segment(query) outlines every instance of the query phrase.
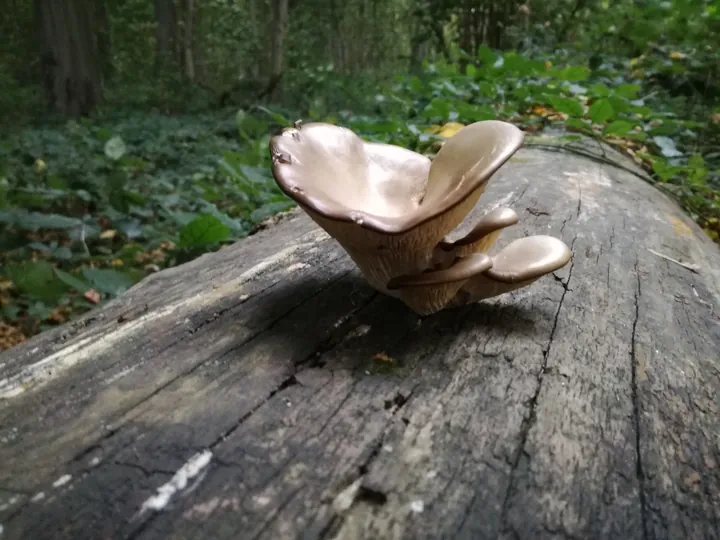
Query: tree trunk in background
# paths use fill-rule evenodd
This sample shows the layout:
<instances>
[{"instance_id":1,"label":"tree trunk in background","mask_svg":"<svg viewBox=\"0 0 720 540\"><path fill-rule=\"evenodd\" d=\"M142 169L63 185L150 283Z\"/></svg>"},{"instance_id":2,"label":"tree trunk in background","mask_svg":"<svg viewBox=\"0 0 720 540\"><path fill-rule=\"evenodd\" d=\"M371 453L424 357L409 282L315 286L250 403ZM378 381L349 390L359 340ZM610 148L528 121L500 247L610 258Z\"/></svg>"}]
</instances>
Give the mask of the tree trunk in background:
<instances>
[{"instance_id":1,"label":"tree trunk in background","mask_svg":"<svg viewBox=\"0 0 720 540\"><path fill-rule=\"evenodd\" d=\"M282 77L284 65L284 51L285 39L288 28L288 0L272 0L273 20L273 24L271 29L272 41L271 69L269 85L272 89L271 98L274 102L278 99L281 91L280 78Z\"/></svg>"},{"instance_id":2,"label":"tree trunk in background","mask_svg":"<svg viewBox=\"0 0 720 540\"><path fill-rule=\"evenodd\" d=\"M205 83L206 73L206 61L205 50L203 46L203 38L206 34L206 30L203 26L202 11L198 5L194 10L193 19L192 51L195 80L199 80Z\"/></svg>"},{"instance_id":3,"label":"tree trunk in background","mask_svg":"<svg viewBox=\"0 0 720 540\"><path fill-rule=\"evenodd\" d=\"M50 106L63 116L75 117L90 114L102 99L102 79L97 39L93 27L92 15L95 11L92 4L87 0L34 0L42 42L41 64L45 88Z\"/></svg>"},{"instance_id":4,"label":"tree trunk in background","mask_svg":"<svg viewBox=\"0 0 720 540\"><path fill-rule=\"evenodd\" d=\"M100 2L93 2L94 9L94 16L98 55L101 68L102 83L106 83L113 75L114 67L112 60L111 31L107 7L104 1Z\"/></svg>"},{"instance_id":5,"label":"tree trunk in background","mask_svg":"<svg viewBox=\"0 0 720 540\"><path fill-rule=\"evenodd\" d=\"M171 66L176 67L178 60L178 39L177 16L176 8L174 0L154 0L154 7L157 24L156 33L156 64L157 72L160 73Z\"/></svg>"},{"instance_id":6,"label":"tree trunk in background","mask_svg":"<svg viewBox=\"0 0 720 540\"><path fill-rule=\"evenodd\" d=\"M185 76L190 82L194 82L195 78L195 67L193 49L193 33L194 11L194 0L187 0L186 5L186 13L184 33L184 49L185 71Z\"/></svg>"}]
</instances>

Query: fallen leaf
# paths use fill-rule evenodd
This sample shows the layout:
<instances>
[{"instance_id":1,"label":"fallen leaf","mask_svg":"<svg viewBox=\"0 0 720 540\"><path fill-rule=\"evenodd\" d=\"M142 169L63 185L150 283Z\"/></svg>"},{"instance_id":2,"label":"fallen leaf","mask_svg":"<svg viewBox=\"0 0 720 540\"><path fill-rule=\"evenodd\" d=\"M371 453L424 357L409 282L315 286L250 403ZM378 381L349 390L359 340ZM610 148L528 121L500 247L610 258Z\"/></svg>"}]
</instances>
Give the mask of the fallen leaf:
<instances>
[{"instance_id":1,"label":"fallen leaf","mask_svg":"<svg viewBox=\"0 0 720 540\"><path fill-rule=\"evenodd\" d=\"M676 51L674 51L669 54L670 58L674 60L681 60L686 58L687 56L686 54Z\"/></svg>"},{"instance_id":2,"label":"fallen leaf","mask_svg":"<svg viewBox=\"0 0 720 540\"><path fill-rule=\"evenodd\" d=\"M100 301L101 298L99 293L94 289L90 289L83 294L84 298L91 303L96 304Z\"/></svg>"},{"instance_id":3,"label":"fallen leaf","mask_svg":"<svg viewBox=\"0 0 720 540\"><path fill-rule=\"evenodd\" d=\"M714 112L716 113L712 113L711 118L712 123L715 124L720 124L720 112Z\"/></svg>"},{"instance_id":4,"label":"fallen leaf","mask_svg":"<svg viewBox=\"0 0 720 540\"><path fill-rule=\"evenodd\" d=\"M453 136L463 128L466 127L462 124L457 122L450 122L444 125L443 125L441 129L438 133L441 136L445 138L450 138Z\"/></svg>"},{"instance_id":5,"label":"fallen leaf","mask_svg":"<svg viewBox=\"0 0 720 540\"><path fill-rule=\"evenodd\" d=\"M47 167L46 163L41 159L37 159L35 162L35 169L37 173L41 173L45 171Z\"/></svg>"},{"instance_id":6,"label":"fallen leaf","mask_svg":"<svg viewBox=\"0 0 720 540\"><path fill-rule=\"evenodd\" d=\"M373 360L376 361L386 362L390 363L394 362L393 358L384 353L378 353L373 356Z\"/></svg>"},{"instance_id":7,"label":"fallen leaf","mask_svg":"<svg viewBox=\"0 0 720 540\"><path fill-rule=\"evenodd\" d=\"M117 234L117 230L111 229L103 231L100 235L100 239L110 239L114 238Z\"/></svg>"}]
</instances>

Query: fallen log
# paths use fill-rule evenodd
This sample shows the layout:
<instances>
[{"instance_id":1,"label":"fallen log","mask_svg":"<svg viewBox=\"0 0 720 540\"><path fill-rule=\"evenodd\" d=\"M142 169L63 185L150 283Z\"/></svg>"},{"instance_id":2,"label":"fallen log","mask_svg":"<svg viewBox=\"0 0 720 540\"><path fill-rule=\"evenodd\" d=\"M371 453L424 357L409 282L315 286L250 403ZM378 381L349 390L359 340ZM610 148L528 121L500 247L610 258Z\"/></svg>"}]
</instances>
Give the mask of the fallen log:
<instances>
[{"instance_id":1,"label":"fallen log","mask_svg":"<svg viewBox=\"0 0 720 540\"><path fill-rule=\"evenodd\" d=\"M366 284L342 248L297 210L251 237L218 252L153 275L105 307L0 354L0 539L290 538L321 539L560 538L720 538L720 254L715 244L667 197L644 181L632 163L613 151L584 145L580 154L525 147L501 169L457 236L489 208L502 204L515 209L521 222L502 233L498 248L523 235L546 234L562 238L573 251L572 263L529 287L483 302L420 318L399 301L377 293Z\"/></svg>"}]
</instances>

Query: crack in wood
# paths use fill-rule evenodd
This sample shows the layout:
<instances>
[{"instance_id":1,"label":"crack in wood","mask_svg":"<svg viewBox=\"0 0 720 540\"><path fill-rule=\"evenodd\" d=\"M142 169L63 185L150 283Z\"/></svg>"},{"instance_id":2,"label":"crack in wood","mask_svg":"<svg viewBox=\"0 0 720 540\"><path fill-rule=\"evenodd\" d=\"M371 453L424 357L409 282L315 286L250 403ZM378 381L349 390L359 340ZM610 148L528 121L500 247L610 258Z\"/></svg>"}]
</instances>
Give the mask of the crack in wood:
<instances>
[{"instance_id":1,"label":"crack in wood","mask_svg":"<svg viewBox=\"0 0 720 540\"><path fill-rule=\"evenodd\" d=\"M515 533L508 521L508 514L510 507L510 499L516 488L517 474L522 456L525 455L529 457L525 449L530 430L536 421L536 407L542 387L543 378L547 368L547 362L552 346L561 310L566 296L569 290L565 285L555 315L547 344L543 354L543 361L537 375L537 383L535 391L528 404L529 412L521 424L520 431L520 440L511 462L510 479L501 511L500 523L504 534ZM568 285L572 277L574 263L571 259L567 282ZM572 252L577 236L572 241L570 248Z\"/></svg>"},{"instance_id":2,"label":"crack in wood","mask_svg":"<svg viewBox=\"0 0 720 540\"><path fill-rule=\"evenodd\" d=\"M637 281L637 286L634 298L634 302L635 312L632 326L631 349L631 380L633 411L635 430L636 476L637 475L643 539L648 539L647 510L645 492L645 478L641 454L640 409L640 403L638 389L638 379L637 370L638 364L636 356L637 334L637 326L639 318L639 301L641 294L641 282L639 270L639 260L636 258L634 269Z\"/></svg>"}]
</instances>

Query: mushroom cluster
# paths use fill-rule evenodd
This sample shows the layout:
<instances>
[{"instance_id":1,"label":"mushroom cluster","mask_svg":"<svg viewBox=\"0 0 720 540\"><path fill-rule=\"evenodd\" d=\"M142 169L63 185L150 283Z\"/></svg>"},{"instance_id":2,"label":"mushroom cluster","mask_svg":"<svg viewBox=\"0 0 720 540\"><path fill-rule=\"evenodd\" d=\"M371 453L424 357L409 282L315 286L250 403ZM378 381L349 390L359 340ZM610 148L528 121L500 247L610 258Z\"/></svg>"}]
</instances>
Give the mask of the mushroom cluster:
<instances>
[{"instance_id":1,"label":"mushroom cluster","mask_svg":"<svg viewBox=\"0 0 720 540\"><path fill-rule=\"evenodd\" d=\"M451 243L445 236L458 226L475 206L492 176L522 145L524 133L510 123L492 120L474 123L464 127L444 143L434 159L398 146L364 141L349 129L325 123L312 123L286 128L269 141L273 175L280 188L347 251L371 286L385 294L399 298L418 314L427 315L443 309L481 300L523 287L567 264L571 256L568 246L557 238L541 235L515 240L491 257L488 253L503 229L518 222L518 215L511 208L498 208L487 213L465 237Z\"/></svg>"}]
</instances>

